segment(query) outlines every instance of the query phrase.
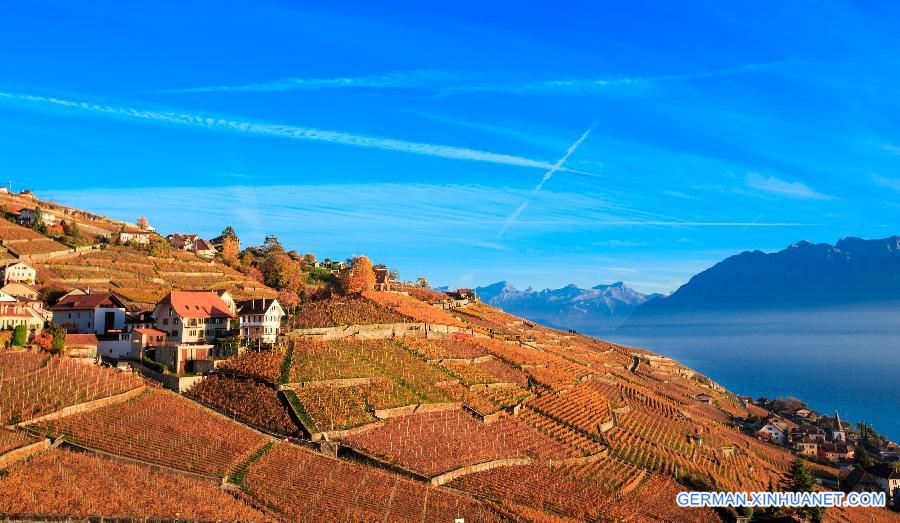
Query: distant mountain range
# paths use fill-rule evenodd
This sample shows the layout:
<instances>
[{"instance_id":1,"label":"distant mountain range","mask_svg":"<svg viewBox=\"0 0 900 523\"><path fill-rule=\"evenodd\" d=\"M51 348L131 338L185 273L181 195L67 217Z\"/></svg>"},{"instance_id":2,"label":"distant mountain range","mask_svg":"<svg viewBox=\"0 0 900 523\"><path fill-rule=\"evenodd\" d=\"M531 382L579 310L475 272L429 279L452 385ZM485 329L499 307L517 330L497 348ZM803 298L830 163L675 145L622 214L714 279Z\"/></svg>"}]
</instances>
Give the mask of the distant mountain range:
<instances>
[{"instance_id":1,"label":"distant mountain range","mask_svg":"<svg viewBox=\"0 0 900 523\"><path fill-rule=\"evenodd\" d=\"M557 289L546 289L538 291L531 288L519 290L507 282L503 281L474 289L482 301L511 313L548 326L563 329L572 329L594 333L613 330L621 325L637 307L659 297L658 294L646 295L631 289L621 282L617 282L610 285L598 285L589 289L580 288L573 284Z\"/></svg>"},{"instance_id":2,"label":"distant mountain range","mask_svg":"<svg viewBox=\"0 0 900 523\"><path fill-rule=\"evenodd\" d=\"M800 242L772 254L759 251L745 252L728 258L691 278L689 282L664 299L654 300L637 308L626 324L631 327L658 323L674 317L686 318L714 313L732 314L753 311L787 311L868 305L900 300L900 237L893 236L883 239L871 240L849 237L838 241L835 245Z\"/></svg>"},{"instance_id":3,"label":"distant mountain range","mask_svg":"<svg viewBox=\"0 0 900 523\"><path fill-rule=\"evenodd\" d=\"M841 239L834 245L801 241L777 252L748 251L730 257L693 277L671 295L641 294L621 282L584 289L573 284L557 289L519 290L505 281L474 289L483 301L511 313L552 327L599 334L623 327L627 329L697 320L704 321L711 314L735 317L746 316L748 312L793 312L814 309L852 309L861 305L872 306L900 301L900 237L893 236L883 239L869 240L852 237Z\"/></svg>"}]
</instances>

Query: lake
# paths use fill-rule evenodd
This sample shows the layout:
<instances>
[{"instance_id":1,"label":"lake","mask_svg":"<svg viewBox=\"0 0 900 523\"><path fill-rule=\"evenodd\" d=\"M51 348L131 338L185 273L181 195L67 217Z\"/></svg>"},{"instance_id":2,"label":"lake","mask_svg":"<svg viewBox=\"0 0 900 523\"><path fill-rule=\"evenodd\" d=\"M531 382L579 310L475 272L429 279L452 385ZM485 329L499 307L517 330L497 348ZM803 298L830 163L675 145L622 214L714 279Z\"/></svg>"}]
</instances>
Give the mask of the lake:
<instances>
[{"instance_id":1,"label":"lake","mask_svg":"<svg viewBox=\"0 0 900 523\"><path fill-rule=\"evenodd\" d=\"M672 358L704 374L737 394L758 397L795 396L820 413L832 415L837 408L842 419L848 421L864 421L894 441L900 441L900 324L896 314L882 315L866 313L862 321L846 321L854 316L842 312L809 316L787 318L781 316L774 322L771 317L742 322L717 321L712 323L649 328L634 328L627 331L594 333L597 337L618 343L641 347Z\"/></svg>"}]
</instances>

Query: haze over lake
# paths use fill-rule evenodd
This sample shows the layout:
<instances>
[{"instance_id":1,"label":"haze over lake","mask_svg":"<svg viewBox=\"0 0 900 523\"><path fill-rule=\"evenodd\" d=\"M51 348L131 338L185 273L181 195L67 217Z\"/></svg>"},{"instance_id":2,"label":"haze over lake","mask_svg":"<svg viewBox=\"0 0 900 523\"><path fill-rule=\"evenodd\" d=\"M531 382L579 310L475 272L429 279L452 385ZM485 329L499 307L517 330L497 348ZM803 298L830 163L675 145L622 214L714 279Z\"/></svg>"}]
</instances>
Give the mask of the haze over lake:
<instances>
[{"instance_id":1,"label":"haze over lake","mask_svg":"<svg viewBox=\"0 0 900 523\"><path fill-rule=\"evenodd\" d=\"M641 347L670 357L708 376L735 393L757 397L794 396L806 402L819 413L831 415L836 408L844 420L868 422L895 441L900 440L900 308L890 306L859 310L838 310L755 314L751 316L719 316L676 320L662 326L633 328L616 332L592 333L617 343Z\"/></svg>"}]
</instances>

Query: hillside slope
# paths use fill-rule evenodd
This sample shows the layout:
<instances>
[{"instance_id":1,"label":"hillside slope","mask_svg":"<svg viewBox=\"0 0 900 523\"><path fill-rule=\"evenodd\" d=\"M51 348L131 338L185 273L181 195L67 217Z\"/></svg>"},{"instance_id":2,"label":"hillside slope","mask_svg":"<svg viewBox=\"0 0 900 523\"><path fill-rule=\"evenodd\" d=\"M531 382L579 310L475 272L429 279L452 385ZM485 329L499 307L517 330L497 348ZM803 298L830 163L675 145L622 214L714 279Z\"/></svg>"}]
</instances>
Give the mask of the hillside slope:
<instances>
[{"instance_id":1,"label":"hillside slope","mask_svg":"<svg viewBox=\"0 0 900 523\"><path fill-rule=\"evenodd\" d=\"M38 270L36 287L63 290L78 288L116 292L136 309L147 310L169 292L178 289L203 290L227 290L237 299L270 298L275 296L276 292L261 283L216 260L207 260L193 253L171 249L160 236L154 248L130 245L118 246L105 242L99 243L101 237L111 238L120 231L136 229L135 225L107 218L74 208L15 195L0 194L0 206L6 210L37 207L57 215L60 220L77 224L80 242L72 243L73 239L56 231L49 231L43 234L5 219L0 219L0 261L21 259Z\"/></svg>"},{"instance_id":2,"label":"hillside slope","mask_svg":"<svg viewBox=\"0 0 900 523\"><path fill-rule=\"evenodd\" d=\"M284 338L281 350L249 352L231 360L187 394L212 411L182 396L153 388L118 402L33 424L28 432L74 442L91 455L135 460L138 465L164 466L167 473L223 485L251 508L229 507L229 511L256 510L277 521L369 520L386 516L392 521L440 521L461 517L474 521L719 521L719 515L710 509L678 509L674 495L685 489L763 490L782 479L794 457L786 450L743 434L734 423L768 412L742 403L737 397L677 362L637 349L542 327L477 301L443 310L406 295L369 292L354 301L332 296L326 303L306 302L295 323L304 327ZM46 515L75 514L71 506L90 507L94 514L114 515L115 506L88 487L108 477L71 479L68 501L48 500L39 509ZM47 450L48 457L18 463L0 483L17 489L5 502L12 510L36 510L26 487L63 450ZM894 521L898 518L884 510L829 510L828 519L835 521ZM21 377L23 391L32 386L34 358L6 358L0 353L0 367ZM80 374L53 374L55 388L63 390L79 383ZM817 476L834 479L838 470L808 462ZM52 411L57 393L38 397ZM97 369L108 379L123 376L109 369ZM323 327L337 337L322 340ZM399 337L397 325L413 326Z\"/></svg>"}]
</instances>

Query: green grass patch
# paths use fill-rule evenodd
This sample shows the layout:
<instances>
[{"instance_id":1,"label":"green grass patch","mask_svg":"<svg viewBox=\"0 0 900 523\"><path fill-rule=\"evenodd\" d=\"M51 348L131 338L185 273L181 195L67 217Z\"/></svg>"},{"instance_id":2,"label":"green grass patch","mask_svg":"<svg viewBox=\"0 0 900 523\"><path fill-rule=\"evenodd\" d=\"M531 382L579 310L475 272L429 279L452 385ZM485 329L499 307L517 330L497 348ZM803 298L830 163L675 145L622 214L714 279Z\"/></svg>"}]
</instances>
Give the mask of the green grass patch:
<instances>
[{"instance_id":1,"label":"green grass patch","mask_svg":"<svg viewBox=\"0 0 900 523\"><path fill-rule=\"evenodd\" d=\"M251 465L261 458L274 446L275 442L270 441L263 446L237 467L233 473L229 476L229 480L233 483L239 486L243 490L247 489L244 483L244 479Z\"/></svg>"}]
</instances>

